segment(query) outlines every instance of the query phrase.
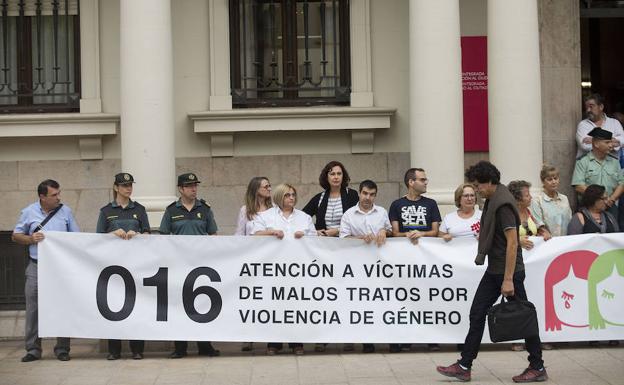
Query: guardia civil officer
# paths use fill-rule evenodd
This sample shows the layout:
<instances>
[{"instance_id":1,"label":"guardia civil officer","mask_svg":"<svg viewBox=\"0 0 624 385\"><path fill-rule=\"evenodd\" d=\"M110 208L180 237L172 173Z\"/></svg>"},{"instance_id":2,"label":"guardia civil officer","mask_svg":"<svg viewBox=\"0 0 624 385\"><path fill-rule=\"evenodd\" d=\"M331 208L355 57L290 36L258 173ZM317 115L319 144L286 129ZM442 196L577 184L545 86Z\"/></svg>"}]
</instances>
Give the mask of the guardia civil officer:
<instances>
[{"instance_id":1,"label":"guardia civil officer","mask_svg":"<svg viewBox=\"0 0 624 385\"><path fill-rule=\"evenodd\" d=\"M213 214L209 205L202 199L197 199L197 189L200 182L195 173L186 173L178 176L177 184L180 195L179 199L168 206L163 215L160 227L160 234L189 235L215 235L217 232L217 226ZM206 356L217 356L221 353L214 348L209 341L198 341L198 354ZM186 341L175 341L175 348L169 357L176 359L186 356L188 344Z\"/></svg>"},{"instance_id":2,"label":"guardia civil officer","mask_svg":"<svg viewBox=\"0 0 624 385\"><path fill-rule=\"evenodd\" d=\"M113 187L113 201L101 208L96 229L96 233L111 233L125 240L129 240L136 235L142 233L149 234L150 228L145 208L137 202L131 200L131 196L133 189L134 177L128 173L120 173L115 175ZM108 340L108 353L107 360L118 360L121 356L121 340ZM133 359L143 359L144 341L140 340L131 340L129 343Z\"/></svg>"}]
</instances>

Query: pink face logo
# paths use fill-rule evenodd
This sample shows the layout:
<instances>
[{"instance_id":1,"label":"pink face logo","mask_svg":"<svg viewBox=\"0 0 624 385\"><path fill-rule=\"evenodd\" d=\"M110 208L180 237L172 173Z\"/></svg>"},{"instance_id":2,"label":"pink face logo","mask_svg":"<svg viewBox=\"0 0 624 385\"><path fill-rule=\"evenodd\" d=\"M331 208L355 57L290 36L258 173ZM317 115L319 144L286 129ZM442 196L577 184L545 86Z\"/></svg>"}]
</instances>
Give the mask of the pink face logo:
<instances>
[{"instance_id":1,"label":"pink face logo","mask_svg":"<svg viewBox=\"0 0 624 385\"><path fill-rule=\"evenodd\" d=\"M579 250L561 254L552 261L545 274L545 307L546 331L561 330L562 325L573 327L587 327L589 324L587 311L588 307L588 286L587 281L589 269L598 255L593 252L585 250Z\"/></svg>"}]
</instances>

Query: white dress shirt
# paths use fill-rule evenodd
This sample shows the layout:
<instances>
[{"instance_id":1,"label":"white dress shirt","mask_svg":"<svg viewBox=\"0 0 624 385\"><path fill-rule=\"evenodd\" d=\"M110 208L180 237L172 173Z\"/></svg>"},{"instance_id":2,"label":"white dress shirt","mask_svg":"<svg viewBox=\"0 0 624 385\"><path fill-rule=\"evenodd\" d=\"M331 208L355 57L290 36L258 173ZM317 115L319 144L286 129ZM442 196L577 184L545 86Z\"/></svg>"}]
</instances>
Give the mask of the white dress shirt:
<instances>
[{"instance_id":1,"label":"white dress shirt","mask_svg":"<svg viewBox=\"0 0 624 385\"><path fill-rule=\"evenodd\" d=\"M285 236L294 237L294 233L298 231L303 231L305 236L316 236L317 233L311 217L303 211L294 208L293 211L289 217L284 217L282 210L276 206L258 214L252 221L252 235L260 231L273 230L279 230L283 231Z\"/></svg>"},{"instance_id":2,"label":"white dress shirt","mask_svg":"<svg viewBox=\"0 0 624 385\"><path fill-rule=\"evenodd\" d=\"M350 236L359 237L369 234L378 234L380 230L384 229L387 231L391 231L392 227L390 223L387 211L382 207L373 204L372 209L367 212L360 210L359 203L352 207L345 212L342 217L339 236L342 238Z\"/></svg>"}]
</instances>

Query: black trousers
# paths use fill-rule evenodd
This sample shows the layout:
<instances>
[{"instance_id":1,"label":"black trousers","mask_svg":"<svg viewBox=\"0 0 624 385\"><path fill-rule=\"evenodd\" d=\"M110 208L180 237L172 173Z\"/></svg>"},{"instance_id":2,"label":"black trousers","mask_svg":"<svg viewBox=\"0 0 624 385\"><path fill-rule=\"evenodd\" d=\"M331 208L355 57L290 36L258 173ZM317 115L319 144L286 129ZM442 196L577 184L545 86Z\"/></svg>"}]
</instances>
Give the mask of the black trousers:
<instances>
[{"instance_id":1,"label":"black trousers","mask_svg":"<svg viewBox=\"0 0 624 385\"><path fill-rule=\"evenodd\" d=\"M210 341L197 341L198 352L200 355L206 353L210 353L214 349L212 346ZM181 353L186 353L188 346L188 341L174 341L174 351Z\"/></svg>"},{"instance_id":2,"label":"black trousers","mask_svg":"<svg viewBox=\"0 0 624 385\"><path fill-rule=\"evenodd\" d=\"M468 334L467 334L459 363L465 367L470 368L474 359L477 357L484 331L487 312L490 307L498 300L501 294L501 288L504 276L503 274L493 274L485 272L480 282L474 297L470 311L470 325ZM539 370L543 367L541 345L539 336L525 340L526 349L529 354L528 358L531 368ZM525 271L515 272L513 279L515 297L519 299L528 300L523 282L525 278Z\"/></svg>"},{"instance_id":3,"label":"black trousers","mask_svg":"<svg viewBox=\"0 0 624 385\"><path fill-rule=\"evenodd\" d=\"M110 354L120 355L121 351L121 340L114 340L108 339L108 350ZM129 342L130 348L132 353L143 353L144 349L144 345L145 341L141 340L130 340Z\"/></svg>"}]
</instances>

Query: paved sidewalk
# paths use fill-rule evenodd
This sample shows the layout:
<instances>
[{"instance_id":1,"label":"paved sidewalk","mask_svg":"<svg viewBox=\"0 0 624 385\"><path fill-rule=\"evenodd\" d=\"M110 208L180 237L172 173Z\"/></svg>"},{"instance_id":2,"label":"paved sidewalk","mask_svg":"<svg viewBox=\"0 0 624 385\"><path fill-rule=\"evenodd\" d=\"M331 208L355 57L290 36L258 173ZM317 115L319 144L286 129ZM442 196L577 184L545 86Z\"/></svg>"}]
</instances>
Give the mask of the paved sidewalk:
<instances>
[{"instance_id":1,"label":"paved sidewalk","mask_svg":"<svg viewBox=\"0 0 624 385\"><path fill-rule=\"evenodd\" d=\"M419 344L410 352L389 355L386 346L378 346L380 352L375 354L342 353L339 345L329 345L326 353L312 353L313 345L306 345L306 355L299 357L287 353L271 357L265 355L263 345L257 343L254 352L240 353L240 344L220 343L215 344L222 352L223 356L214 358L200 357L194 355L178 360L168 359L165 352L150 352L142 362L125 359L106 362L105 353L98 353L98 340L72 340L72 361L58 362L51 353L54 340L44 340L44 360L22 364L19 359L24 354L22 340L0 341L0 384L23 385L39 384L46 385L123 385L197 384L216 385L290 385L305 384L334 385L379 385L446 384L451 382L435 372L435 366L451 364L458 356L453 346L444 346L441 352L429 353ZM590 348L577 343L560 349L544 352L551 384L603 384L624 385L624 347L610 348L606 346ZM473 365L472 382L476 384L491 384L512 383L511 377L521 372L526 366L526 352L511 352L508 345L489 345ZM362 348L356 345L358 351Z\"/></svg>"}]
</instances>

